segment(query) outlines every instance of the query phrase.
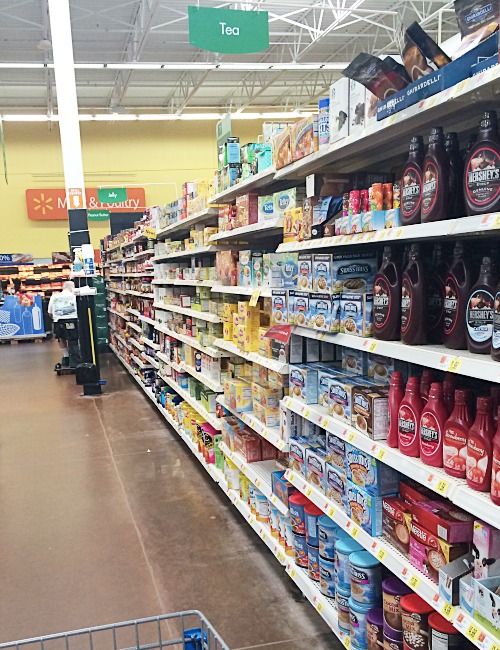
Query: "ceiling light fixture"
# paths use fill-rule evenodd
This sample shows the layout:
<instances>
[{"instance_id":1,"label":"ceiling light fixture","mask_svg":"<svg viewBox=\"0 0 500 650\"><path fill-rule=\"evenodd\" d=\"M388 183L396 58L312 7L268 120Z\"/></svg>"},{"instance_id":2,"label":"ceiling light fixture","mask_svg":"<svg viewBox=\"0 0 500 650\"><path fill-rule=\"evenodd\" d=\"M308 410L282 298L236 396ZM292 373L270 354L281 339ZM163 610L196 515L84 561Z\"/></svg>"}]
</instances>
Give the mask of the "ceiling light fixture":
<instances>
[{"instance_id":1,"label":"ceiling light fixture","mask_svg":"<svg viewBox=\"0 0 500 650\"><path fill-rule=\"evenodd\" d=\"M52 50L52 44L50 40L44 38L39 41L36 46L37 48L38 49L44 52L48 52Z\"/></svg>"},{"instance_id":2,"label":"ceiling light fixture","mask_svg":"<svg viewBox=\"0 0 500 650\"><path fill-rule=\"evenodd\" d=\"M312 71L316 70L333 71L340 71L347 67L348 63L276 63L272 64L266 63L180 63L75 63L75 70L113 70L156 71L188 71L237 72L245 72L260 71L265 72L298 71ZM53 63L32 63L0 62L0 69L37 69L54 68Z\"/></svg>"},{"instance_id":3,"label":"ceiling light fixture","mask_svg":"<svg viewBox=\"0 0 500 650\"><path fill-rule=\"evenodd\" d=\"M187 113L183 114L153 113L136 114L126 113L105 113L89 114L79 114L79 120L83 122L96 121L196 121L219 120L224 116L220 113ZM286 112L280 111L270 112L240 113L232 113L231 118L235 120L286 119L311 116L313 112L301 111L292 111ZM60 121L58 115L26 114L7 114L0 117L4 122L47 122L51 121L56 122Z\"/></svg>"}]
</instances>

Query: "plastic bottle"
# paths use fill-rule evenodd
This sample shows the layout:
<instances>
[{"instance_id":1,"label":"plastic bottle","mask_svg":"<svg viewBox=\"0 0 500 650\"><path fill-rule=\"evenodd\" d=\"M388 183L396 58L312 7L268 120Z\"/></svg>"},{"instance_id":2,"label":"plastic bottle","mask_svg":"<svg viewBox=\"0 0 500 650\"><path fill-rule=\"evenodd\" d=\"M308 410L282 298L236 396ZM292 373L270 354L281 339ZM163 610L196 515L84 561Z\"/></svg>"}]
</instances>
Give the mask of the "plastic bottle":
<instances>
[{"instance_id":1,"label":"plastic bottle","mask_svg":"<svg viewBox=\"0 0 500 650\"><path fill-rule=\"evenodd\" d=\"M388 431L387 444L393 448L398 448L398 414L400 405L405 395L402 373L398 371L394 371L391 376L388 397Z\"/></svg>"},{"instance_id":2,"label":"plastic bottle","mask_svg":"<svg viewBox=\"0 0 500 650\"><path fill-rule=\"evenodd\" d=\"M442 249L440 244L436 244L433 251L432 271L430 274L427 289L427 307L428 319L427 334L429 343L438 344L442 344L443 340L444 304L444 291L445 283L448 267L442 255Z\"/></svg>"},{"instance_id":3,"label":"plastic bottle","mask_svg":"<svg viewBox=\"0 0 500 650\"><path fill-rule=\"evenodd\" d=\"M446 134L445 142L445 146L449 159L450 164L449 181L449 218L456 218L466 215L465 207L463 181L464 163L459 147L459 142L457 132L450 132Z\"/></svg>"},{"instance_id":4,"label":"plastic bottle","mask_svg":"<svg viewBox=\"0 0 500 650\"><path fill-rule=\"evenodd\" d=\"M374 336L379 340L400 340L401 316L401 271L397 262L393 259L390 246L384 246L382 263L375 277L374 283L372 316Z\"/></svg>"},{"instance_id":5,"label":"plastic bottle","mask_svg":"<svg viewBox=\"0 0 500 650\"><path fill-rule=\"evenodd\" d=\"M493 314L493 327L491 343L491 355L492 359L496 361L500 361L500 282L496 288L494 295Z\"/></svg>"},{"instance_id":6,"label":"plastic bottle","mask_svg":"<svg viewBox=\"0 0 500 650\"><path fill-rule=\"evenodd\" d=\"M431 384L434 380L434 372L430 369L424 369L421 376L420 381L420 394L423 401L426 402L428 398Z\"/></svg>"},{"instance_id":7,"label":"plastic bottle","mask_svg":"<svg viewBox=\"0 0 500 650\"><path fill-rule=\"evenodd\" d=\"M400 451L407 456L415 457L419 457L419 430L420 418L424 405L420 395L419 380L419 376L413 376L408 379L405 395L400 405L398 412L398 446Z\"/></svg>"},{"instance_id":8,"label":"plastic bottle","mask_svg":"<svg viewBox=\"0 0 500 650\"><path fill-rule=\"evenodd\" d=\"M490 257L483 257L482 263L479 276L475 284L471 290L467 306L466 319L466 323L467 329L466 333L468 350L473 353L484 354L490 354L493 329L493 309L496 281L496 277L493 270Z\"/></svg>"},{"instance_id":9,"label":"plastic bottle","mask_svg":"<svg viewBox=\"0 0 500 650\"><path fill-rule=\"evenodd\" d=\"M465 161L464 180L464 190L467 214L471 215L497 212L500 208L500 137L497 118L495 111L487 111L483 115L478 136L476 142L469 152Z\"/></svg>"},{"instance_id":10,"label":"plastic bottle","mask_svg":"<svg viewBox=\"0 0 500 650\"><path fill-rule=\"evenodd\" d=\"M412 345L425 344L427 340L426 332L427 312L426 289L426 280L425 265L420 255L420 248L418 244L412 244L410 251L408 264L404 270L402 280L401 319L401 340L405 343Z\"/></svg>"},{"instance_id":11,"label":"plastic bottle","mask_svg":"<svg viewBox=\"0 0 500 650\"><path fill-rule=\"evenodd\" d=\"M428 401L421 414L419 431L420 449L420 459L427 465L435 467L442 467L443 463L443 437L445 424L449 414L444 403L442 383L437 382L432 382L430 389Z\"/></svg>"},{"instance_id":12,"label":"plastic bottle","mask_svg":"<svg viewBox=\"0 0 500 650\"><path fill-rule=\"evenodd\" d=\"M466 473L467 445L468 433L473 423L473 419L470 407L470 396L468 390L457 389L455 392L455 406L449 418L445 423L443 441L443 465L446 473L457 478L466 478Z\"/></svg>"},{"instance_id":13,"label":"plastic bottle","mask_svg":"<svg viewBox=\"0 0 500 650\"><path fill-rule=\"evenodd\" d=\"M496 384L490 387L490 396L492 400L492 405L493 417L496 425L497 421L498 410L500 406L500 385Z\"/></svg>"},{"instance_id":14,"label":"plastic bottle","mask_svg":"<svg viewBox=\"0 0 500 650\"><path fill-rule=\"evenodd\" d=\"M484 492L489 492L491 483L493 438L495 434L495 430L492 413L492 402L490 397L477 397L477 411L475 420L469 431L467 443L466 477L468 486L477 491Z\"/></svg>"},{"instance_id":15,"label":"plastic bottle","mask_svg":"<svg viewBox=\"0 0 500 650\"><path fill-rule=\"evenodd\" d=\"M454 249L453 259L446 278L445 285L444 314L444 346L450 349L458 350L467 349L466 330L466 312L469 295L471 281L470 274L470 268L464 257L463 245L461 242L457 242Z\"/></svg>"},{"instance_id":16,"label":"plastic bottle","mask_svg":"<svg viewBox=\"0 0 500 650\"><path fill-rule=\"evenodd\" d=\"M470 151L475 144L477 139L478 135L477 133L472 133L469 137L467 143L467 144L463 152L463 155L464 163Z\"/></svg>"},{"instance_id":17,"label":"plastic bottle","mask_svg":"<svg viewBox=\"0 0 500 650\"><path fill-rule=\"evenodd\" d=\"M450 162L444 144L444 135L442 127L433 127L429 139L429 144L423 164L423 180L422 193L421 222L424 223L432 222L449 218L450 215L448 211L449 206L448 202L449 196L449 174Z\"/></svg>"},{"instance_id":18,"label":"plastic bottle","mask_svg":"<svg viewBox=\"0 0 500 650\"><path fill-rule=\"evenodd\" d=\"M451 373L446 373L445 377L443 381L443 397L445 405L447 407L449 414L453 411L455 403L455 396L456 382L455 375Z\"/></svg>"},{"instance_id":19,"label":"plastic bottle","mask_svg":"<svg viewBox=\"0 0 500 650\"><path fill-rule=\"evenodd\" d=\"M500 505L500 424L499 424L495 435L493 439L493 452L492 465L491 488L491 494L490 492L491 499L496 505ZM500 408L497 413L497 421L500 422Z\"/></svg>"},{"instance_id":20,"label":"plastic bottle","mask_svg":"<svg viewBox=\"0 0 500 650\"><path fill-rule=\"evenodd\" d=\"M401 185L401 204L400 208L401 220L402 225L408 225L420 223L420 218L422 195L422 171L424 156L424 142L422 136L413 136L411 139L408 159L403 170Z\"/></svg>"}]
</instances>

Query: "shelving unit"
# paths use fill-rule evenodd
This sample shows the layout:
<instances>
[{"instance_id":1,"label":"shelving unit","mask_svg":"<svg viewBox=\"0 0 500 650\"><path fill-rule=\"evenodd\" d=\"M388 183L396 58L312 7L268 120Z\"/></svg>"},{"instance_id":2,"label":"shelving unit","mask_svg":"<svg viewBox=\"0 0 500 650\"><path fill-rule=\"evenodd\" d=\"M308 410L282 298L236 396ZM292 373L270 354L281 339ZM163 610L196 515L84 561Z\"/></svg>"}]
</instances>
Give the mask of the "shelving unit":
<instances>
[{"instance_id":1,"label":"shelving unit","mask_svg":"<svg viewBox=\"0 0 500 650\"><path fill-rule=\"evenodd\" d=\"M175 232L186 231L190 229L193 225L212 220L218 216L218 209L210 206L204 210L191 216L186 219L178 221L162 229L157 232L157 239L162 239Z\"/></svg>"},{"instance_id":2,"label":"shelving unit","mask_svg":"<svg viewBox=\"0 0 500 650\"><path fill-rule=\"evenodd\" d=\"M227 404L222 396L218 396L216 400L230 412L241 420L257 433L281 451L288 451L289 446L287 442L280 437L279 427L267 427L253 415L253 412L240 412L233 409Z\"/></svg>"},{"instance_id":3,"label":"shelving unit","mask_svg":"<svg viewBox=\"0 0 500 650\"><path fill-rule=\"evenodd\" d=\"M126 314L113 309L109 307L107 308L108 312L109 312L119 316L120 317L127 321L129 321L131 317Z\"/></svg>"},{"instance_id":4,"label":"shelving unit","mask_svg":"<svg viewBox=\"0 0 500 650\"><path fill-rule=\"evenodd\" d=\"M181 334L180 334L172 330L165 326L160 324L155 321L155 329L184 343L208 355L213 357L217 357L226 356L223 352L211 347L207 347L200 344L196 338Z\"/></svg>"},{"instance_id":5,"label":"shelving unit","mask_svg":"<svg viewBox=\"0 0 500 650\"><path fill-rule=\"evenodd\" d=\"M210 289L214 293L221 293L245 296L250 296L256 292L259 292L259 297L271 297L272 293L272 289L265 287L260 288L252 287L232 286L228 286L216 284Z\"/></svg>"},{"instance_id":6,"label":"shelving unit","mask_svg":"<svg viewBox=\"0 0 500 650\"><path fill-rule=\"evenodd\" d=\"M222 203L232 203L236 198L239 195L245 194L265 186L272 182L275 175L275 170L273 166L271 168L264 170L248 179L237 184L213 196L209 201L211 204Z\"/></svg>"},{"instance_id":7,"label":"shelving unit","mask_svg":"<svg viewBox=\"0 0 500 650\"><path fill-rule=\"evenodd\" d=\"M160 254L153 257L151 259L152 262L159 262L182 258L187 257L210 254L215 253L218 249L217 247L211 245L207 246L201 247L194 249L189 249L176 252Z\"/></svg>"},{"instance_id":8,"label":"shelving unit","mask_svg":"<svg viewBox=\"0 0 500 650\"><path fill-rule=\"evenodd\" d=\"M288 364L264 357L255 352L244 352L232 342L221 339L216 339L214 344L218 347L232 354L258 364L280 374L287 375L289 371L289 366Z\"/></svg>"},{"instance_id":9,"label":"shelving unit","mask_svg":"<svg viewBox=\"0 0 500 650\"><path fill-rule=\"evenodd\" d=\"M221 323L222 319L214 314L209 312L205 312L194 310L189 308L185 308L169 304L155 302L153 306L157 309L161 309L178 313L195 318L206 321L216 323Z\"/></svg>"},{"instance_id":10,"label":"shelving unit","mask_svg":"<svg viewBox=\"0 0 500 650\"><path fill-rule=\"evenodd\" d=\"M213 287L215 281L209 280L193 280L171 279L156 279L152 281L152 285L164 285L187 286Z\"/></svg>"},{"instance_id":11,"label":"shelving unit","mask_svg":"<svg viewBox=\"0 0 500 650\"><path fill-rule=\"evenodd\" d=\"M262 237L279 234L282 232L284 219L282 218L276 218L227 231L223 231L211 236L209 241L212 242L225 241L242 238L243 240L251 238Z\"/></svg>"},{"instance_id":12,"label":"shelving unit","mask_svg":"<svg viewBox=\"0 0 500 650\"><path fill-rule=\"evenodd\" d=\"M127 325L132 329L141 334L142 334L142 327L139 325L130 321L129 321Z\"/></svg>"}]
</instances>

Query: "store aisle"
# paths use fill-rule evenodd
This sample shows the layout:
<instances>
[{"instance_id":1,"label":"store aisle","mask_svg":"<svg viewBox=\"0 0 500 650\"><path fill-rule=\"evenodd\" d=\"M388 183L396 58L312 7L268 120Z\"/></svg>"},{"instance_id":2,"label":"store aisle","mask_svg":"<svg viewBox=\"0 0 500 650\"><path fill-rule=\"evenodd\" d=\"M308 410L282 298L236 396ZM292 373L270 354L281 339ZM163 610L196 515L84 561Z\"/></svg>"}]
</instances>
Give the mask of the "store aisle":
<instances>
[{"instance_id":1,"label":"store aisle","mask_svg":"<svg viewBox=\"0 0 500 650\"><path fill-rule=\"evenodd\" d=\"M0 427L0 510L1 532L0 575L3 587L0 594L1 641L194 608L202 610L232 649L265 648L272 650L296 650L342 647L308 602L304 600L269 551L223 495L112 354L103 356L102 376L109 381L101 398L82 398L73 377L57 377L52 369L59 356L55 343L0 346L0 387L3 408Z\"/></svg>"}]
</instances>

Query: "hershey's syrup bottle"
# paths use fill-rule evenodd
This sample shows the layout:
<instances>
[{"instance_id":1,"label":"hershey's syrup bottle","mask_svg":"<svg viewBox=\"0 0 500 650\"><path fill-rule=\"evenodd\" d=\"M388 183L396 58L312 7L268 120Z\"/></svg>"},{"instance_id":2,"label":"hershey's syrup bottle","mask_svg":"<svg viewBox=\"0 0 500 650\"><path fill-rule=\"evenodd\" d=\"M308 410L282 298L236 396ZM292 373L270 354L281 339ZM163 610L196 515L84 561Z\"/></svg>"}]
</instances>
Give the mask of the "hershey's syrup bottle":
<instances>
[{"instance_id":1,"label":"hershey's syrup bottle","mask_svg":"<svg viewBox=\"0 0 500 650\"><path fill-rule=\"evenodd\" d=\"M374 338L390 341L400 339L401 312L401 270L398 262L393 258L390 246L384 246L382 263L375 277L374 283L372 317Z\"/></svg>"},{"instance_id":2,"label":"hershey's syrup bottle","mask_svg":"<svg viewBox=\"0 0 500 650\"><path fill-rule=\"evenodd\" d=\"M462 156L459 147L459 142L457 132L450 132L446 135L445 142L445 148L448 154L450 163L449 180L449 218L456 218L466 216L465 207L463 183L463 177L464 165Z\"/></svg>"},{"instance_id":3,"label":"hershey's syrup bottle","mask_svg":"<svg viewBox=\"0 0 500 650\"><path fill-rule=\"evenodd\" d=\"M400 212L402 225L409 225L420 223L421 215L422 185L422 169L425 152L424 147L424 142L422 136L413 136L411 139L408 159L403 170L401 183Z\"/></svg>"},{"instance_id":4,"label":"hershey's syrup bottle","mask_svg":"<svg viewBox=\"0 0 500 650\"><path fill-rule=\"evenodd\" d=\"M495 111L485 111L480 124L480 130L476 142L469 152L465 161L464 182L464 191L467 211L468 215L482 214L499 211L500 205L500 137L497 116Z\"/></svg>"},{"instance_id":5,"label":"hershey's syrup bottle","mask_svg":"<svg viewBox=\"0 0 500 650\"><path fill-rule=\"evenodd\" d=\"M497 278L490 257L483 257L479 276L471 291L467 306L466 321L468 350L475 353L484 354L490 354L493 329L494 299L496 283Z\"/></svg>"},{"instance_id":6,"label":"hershey's syrup bottle","mask_svg":"<svg viewBox=\"0 0 500 650\"><path fill-rule=\"evenodd\" d=\"M428 343L441 344L443 340L444 302L445 281L448 267L442 255L442 249L440 244L436 244L433 251L433 257L432 270L428 280L427 291L428 325Z\"/></svg>"},{"instance_id":7,"label":"hershey's syrup bottle","mask_svg":"<svg viewBox=\"0 0 500 650\"><path fill-rule=\"evenodd\" d=\"M452 262L447 274L445 284L444 311L444 346L450 349L458 350L467 349L466 330L466 314L471 282L470 271L470 267L464 256L463 243L457 242L454 249Z\"/></svg>"},{"instance_id":8,"label":"hershey's syrup bottle","mask_svg":"<svg viewBox=\"0 0 500 650\"><path fill-rule=\"evenodd\" d=\"M429 139L429 144L423 165L423 182L422 193L421 222L424 223L446 219L450 216L448 211L449 187L449 169L450 165L448 156L444 144L444 135L442 127L433 127Z\"/></svg>"},{"instance_id":9,"label":"hershey's syrup bottle","mask_svg":"<svg viewBox=\"0 0 500 650\"><path fill-rule=\"evenodd\" d=\"M427 328L426 324L427 308L426 292L427 288L425 264L421 257L419 244L411 244L409 260L403 272L401 298L401 340L405 343L412 345L418 345L427 343Z\"/></svg>"}]
</instances>

